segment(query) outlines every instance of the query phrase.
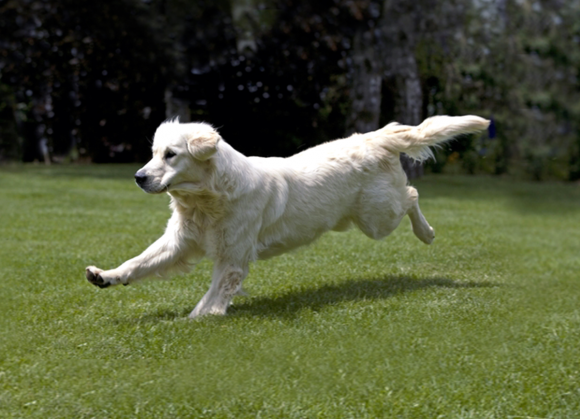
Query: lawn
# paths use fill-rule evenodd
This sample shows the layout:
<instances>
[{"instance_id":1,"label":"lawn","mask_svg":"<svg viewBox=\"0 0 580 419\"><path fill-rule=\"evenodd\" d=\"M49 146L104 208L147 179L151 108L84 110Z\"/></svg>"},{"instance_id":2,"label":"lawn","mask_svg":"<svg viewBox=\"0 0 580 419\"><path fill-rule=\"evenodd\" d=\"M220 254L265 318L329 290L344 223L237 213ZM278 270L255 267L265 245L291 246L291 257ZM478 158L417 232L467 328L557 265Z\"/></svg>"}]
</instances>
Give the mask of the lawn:
<instances>
[{"instance_id":1,"label":"lawn","mask_svg":"<svg viewBox=\"0 0 580 419\"><path fill-rule=\"evenodd\" d=\"M437 232L434 244L427 247L413 236L408 219L388 239L376 243L357 231L328 234L314 245L268 261L254 263L245 284L249 297L237 297L227 316L187 320L187 315L208 288L212 264L202 261L192 273L161 281L149 280L133 286L98 289L84 280L84 267L91 264L108 269L137 254L161 234L169 215L167 196L147 196L132 183L135 166L1 167L0 172L0 312L0 418L91 418L255 418L575 418L580 417L580 186L555 183L536 184L484 177L428 176L412 183L419 189L423 213Z\"/></svg>"}]
</instances>

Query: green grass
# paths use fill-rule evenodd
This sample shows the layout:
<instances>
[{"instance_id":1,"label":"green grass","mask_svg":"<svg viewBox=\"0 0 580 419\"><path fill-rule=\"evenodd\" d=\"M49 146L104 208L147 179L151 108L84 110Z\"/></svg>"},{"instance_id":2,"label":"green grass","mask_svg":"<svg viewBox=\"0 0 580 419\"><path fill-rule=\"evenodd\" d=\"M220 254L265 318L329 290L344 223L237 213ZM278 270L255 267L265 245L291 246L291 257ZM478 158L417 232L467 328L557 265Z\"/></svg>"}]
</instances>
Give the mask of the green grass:
<instances>
[{"instance_id":1,"label":"green grass","mask_svg":"<svg viewBox=\"0 0 580 419\"><path fill-rule=\"evenodd\" d=\"M192 273L165 281L146 281L135 286L98 289L84 280L84 267L91 264L108 269L139 253L162 233L169 214L167 196L149 196L139 191L132 182L133 166L7 167L0 169L0 417L87 418L267 417L294 418L525 418L575 418L580 416L580 194L578 185L523 183L484 177L430 176L413 183L420 191L422 210L438 234L433 246L426 246L413 236L407 219L391 237L376 243L356 231L328 234L312 246L253 266L245 285L251 296L236 299L227 316L188 321L186 317L209 286L211 264L203 261Z\"/></svg>"}]
</instances>

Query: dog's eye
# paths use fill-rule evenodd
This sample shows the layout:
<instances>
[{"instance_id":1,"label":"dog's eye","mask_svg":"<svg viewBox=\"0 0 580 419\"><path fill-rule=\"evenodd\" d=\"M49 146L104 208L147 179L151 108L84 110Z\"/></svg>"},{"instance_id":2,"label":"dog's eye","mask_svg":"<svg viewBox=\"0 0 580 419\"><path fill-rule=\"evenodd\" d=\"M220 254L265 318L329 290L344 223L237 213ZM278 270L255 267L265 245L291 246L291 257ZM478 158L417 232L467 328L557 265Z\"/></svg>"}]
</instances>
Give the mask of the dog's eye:
<instances>
[{"instance_id":1,"label":"dog's eye","mask_svg":"<svg viewBox=\"0 0 580 419\"><path fill-rule=\"evenodd\" d=\"M168 160L174 157L175 155L176 157L176 153L172 152L174 151L169 150L167 151L166 152L164 156L165 159Z\"/></svg>"}]
</instances>

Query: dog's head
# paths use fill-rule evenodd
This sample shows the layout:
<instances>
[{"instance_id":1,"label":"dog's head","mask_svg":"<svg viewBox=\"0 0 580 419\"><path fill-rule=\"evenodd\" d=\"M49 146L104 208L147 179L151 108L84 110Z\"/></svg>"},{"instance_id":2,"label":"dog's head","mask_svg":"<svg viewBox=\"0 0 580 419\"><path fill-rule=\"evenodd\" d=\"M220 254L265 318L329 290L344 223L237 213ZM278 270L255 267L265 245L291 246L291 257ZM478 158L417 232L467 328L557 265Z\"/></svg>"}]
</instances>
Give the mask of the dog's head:
<instances>
[{"instance_id":1,"label":"dog's head","mask_svg":"<svg viewBox=\"0 0 580 419\"><path fill-rule=\"evenodd\" d=\"M155 134L152 150L153 158L135 174L135 179L138 186L148 193L156 193L195 189L203 180L211 159L218 150L218 144L221 138L217 131L209 125L204 123L181 123L177 120L161 123Z\"/></svg>"}]
</instances>

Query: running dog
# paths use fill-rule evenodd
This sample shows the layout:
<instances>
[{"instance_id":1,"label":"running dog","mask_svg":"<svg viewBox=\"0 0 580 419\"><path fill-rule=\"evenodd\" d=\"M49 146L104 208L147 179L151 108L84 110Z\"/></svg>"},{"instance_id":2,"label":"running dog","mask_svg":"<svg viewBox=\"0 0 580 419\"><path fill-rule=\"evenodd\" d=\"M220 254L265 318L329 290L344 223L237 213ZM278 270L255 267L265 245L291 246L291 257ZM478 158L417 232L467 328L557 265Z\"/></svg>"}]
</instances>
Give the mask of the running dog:
<instances>
[{"instance_id":1,"label":"running dog","mask_svg":"<svg viewBox=\"0 0 580 419\"><path fill-rule=\"evenodd\" d=\"M217 130L205 123L180 123L177 119L160 124L154 136L152 159L134 175L139 188L150 194L168 193L171 198L172 215L163 235L140 255L111 270L102 270L93 266L86 267L86 278L93 284L102 288L120 284L127 285L148 276L165 274L173 269L187 271L192 263L206 257L214 262L211 287L188 317L193 318L208 314L225 314L233 296L242 292L242 282L247 275L251 261L269 258L310 243L329 230L343 231L354 225L370 238L379 240L389 235L399 224L405 215L409 216L414 234L427 245L434 240L434 230L427 222L419 207L417 190L409 185L398 156L403 153L420 162L432 156L431 146L435 146L458 135L478 132L488 128L489 121L476 116L434 116L417 126L408 126L392 123L374 132L359 134L319 145L287 158L246 157L235 150L223 140Z\"/></svg>"}]
</instances>

